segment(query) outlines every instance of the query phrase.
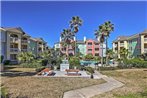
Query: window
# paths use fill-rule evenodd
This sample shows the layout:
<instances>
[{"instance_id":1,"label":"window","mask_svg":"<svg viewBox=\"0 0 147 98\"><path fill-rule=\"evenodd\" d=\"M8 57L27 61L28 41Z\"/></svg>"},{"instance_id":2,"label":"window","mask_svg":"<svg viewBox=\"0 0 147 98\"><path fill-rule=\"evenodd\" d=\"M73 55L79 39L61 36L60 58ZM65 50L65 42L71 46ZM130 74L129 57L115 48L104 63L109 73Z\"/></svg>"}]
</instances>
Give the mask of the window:
<instances>
[{"instance_id":1,"label":"window","mask_svg":"<svg viewBox=\"0 0 147 98\"><path fill-rule=\"evenodd\" d=\"M88 43L88 45L92 45L92 43Z\"/></svg>"},{"instance_id":2,"label":"window","mask_svg":"<svg viewBox=\"0 0 147 98\"><path fill-rule=\"evenodd\" d=\"M16 60L17 58L16 59L17 54L10 54L10 59L12 60Z\"/></svg>"},{"instance_id":3,"label":"window","mask_svg":"<svg viewBox=\"0 0 147 98\"><path fill-rule=\"evenodd\" d=\"M99 48L95 48L95 51L99 51Z\"/></svg>"},{"instance_id":4,"label":"window","mask_svg":"<svg viewBox=\"0 0 147 98\"><path fill-rule=\"evenodd\" d=\"M95 56L99 56L99 53L95 53Z\"/></svg>"}]
</instances>

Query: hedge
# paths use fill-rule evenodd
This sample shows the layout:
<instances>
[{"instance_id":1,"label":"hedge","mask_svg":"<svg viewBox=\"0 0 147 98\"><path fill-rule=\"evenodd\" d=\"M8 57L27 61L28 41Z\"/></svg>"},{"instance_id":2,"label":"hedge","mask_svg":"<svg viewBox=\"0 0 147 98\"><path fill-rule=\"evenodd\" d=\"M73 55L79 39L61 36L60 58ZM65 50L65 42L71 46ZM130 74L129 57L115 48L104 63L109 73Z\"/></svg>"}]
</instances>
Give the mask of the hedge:
<instances>
[{"instance_id":1,"label":"hedge","mask_svg":"<svg viewBox=\"0 0 147 98\"><path fill-rule=\"evenodd\" d=\"M122 62L124 62L124 66L126 67L130 67L141 68L147 68L147 61L142 60L138 59L132 59L128 60L126 59Z\"/></svg>"}]
</instances>

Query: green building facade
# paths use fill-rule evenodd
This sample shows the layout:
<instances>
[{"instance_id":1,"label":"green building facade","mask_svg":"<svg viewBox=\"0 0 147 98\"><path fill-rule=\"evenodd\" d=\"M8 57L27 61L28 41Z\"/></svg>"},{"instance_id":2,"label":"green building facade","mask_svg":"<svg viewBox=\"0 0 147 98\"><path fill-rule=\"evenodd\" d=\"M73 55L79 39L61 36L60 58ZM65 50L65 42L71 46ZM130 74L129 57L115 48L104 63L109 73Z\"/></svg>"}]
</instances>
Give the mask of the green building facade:
<instances>
[{"instance_id":1,"label":"green building facade","mask_svg":"<svg viewBox=\"0 0 147 98\"><path fill-rule=\"evenodd\" d=\"M132 36L128 38L128 45L129 53L129 57L138 57L136 56L140 55L141 50L140 47L141 44L139 34Z\"/></svg>"},{"instance_id":2,"label":"green building facade","mask_svg":"<svg viewBox=\"0 0 147 98\"><path fill-rule=\"evenodd\" d=\"M29 51L31 51L36 57L37 55L37 41L36 43L35 39L30 39L29 46Z\"/></svg>"},{"instance_id":3,"label":"green building facade","mask_svg":"<svg viewBox=\"0 0 147 98\"><path fill-rule=\"evenodd\" d=\"M84 41L77 41L76 46L77 46L76 51L76 52L80 52L82 55L83 56L87 55L86 54L86 43L85 45Z\"/></svg>"}]
</instances>

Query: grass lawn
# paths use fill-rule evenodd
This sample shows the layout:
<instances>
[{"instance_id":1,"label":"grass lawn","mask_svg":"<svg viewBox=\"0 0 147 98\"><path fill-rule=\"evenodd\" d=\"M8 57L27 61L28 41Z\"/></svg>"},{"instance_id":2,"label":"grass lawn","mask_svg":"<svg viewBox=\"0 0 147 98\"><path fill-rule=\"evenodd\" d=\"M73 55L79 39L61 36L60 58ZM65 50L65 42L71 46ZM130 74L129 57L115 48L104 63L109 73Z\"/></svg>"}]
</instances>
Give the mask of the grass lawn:
<instances>
[{"instance_id":1,"label":"grass lawn","mask_svg":"<svg viewBox=\"0 0 147 98\"><path fill-rule=\"evenodd\" d=\"M100 79L101 80L97 80L86 78L58 78L38 77L24 76L26 75L21 76L21 75L15 73L25 73L29 71L34 72L34 69L30 68L8 68L7 71L11 71L16 74L11 76L7 76L8 74L2 76L2 82L3 88L4 86L6 90L9 94L10 98L45 98L62 98L64 92L67 91L84 87L92 85L100 84L105 82L104 80ZM17 75L19 76L16 76Z\"/></svg>"},{"instance_id":2,"label":"grass lawn","mask_svg":"<svg viewBox=\"0 0 147 98\"><path fill-rule=\"evenodd\" d=\"M110 76L120 81L125 84L123 87L119 88L103 94L99 95L98 95L92 98L147 98L147 71L143 71L146 70L147 70L147 69L123 69L123 70L107 71L102 71L101 73L106 75L109 76Z\"/></svg>"}]
</instances>

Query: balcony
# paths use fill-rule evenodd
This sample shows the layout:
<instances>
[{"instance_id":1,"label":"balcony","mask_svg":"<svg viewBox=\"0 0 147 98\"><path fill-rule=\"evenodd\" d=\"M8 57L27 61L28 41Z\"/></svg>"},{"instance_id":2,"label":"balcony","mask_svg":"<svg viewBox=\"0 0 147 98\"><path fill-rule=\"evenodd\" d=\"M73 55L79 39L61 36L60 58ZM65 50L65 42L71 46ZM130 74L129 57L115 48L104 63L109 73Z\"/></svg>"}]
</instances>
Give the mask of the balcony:
<instances>
[{"instance_id":1,"label":"balcony","mask_svg":"<svg viewBox=\"0 0 147 98\"><path fill-rule=\"evenodd\" d=\"M147 38L144 38L144 42L147 43Z\"/></svg>"},{"instance_id":2,"label":"balcony","mask_svg":"<svg viewBox=\"0 0 147 98\"><path fill-rule=\"evenodd\" d=\"M21 43L26 44L28 43L28 40L21 40Z\"/></svg>"},{"instance_id":3,"label":"balcony","mask_svg":"<svg viewBox=\"0 0 147 98\"><path fill-rule=\"evenodd\" d=\"M87 48L92 48L92 45L87 45Z\"/></svg>"},{"instance_id":4,"label":"balcony","mask_svg":"<svg viewBox=\"0 0 147 98\"><path fill-rule=\"evenodd\" d=\"M10 48L10 52L18 52L18 48Z\"/></svg>"},{"instance_id":5,"label":"balcony","mask_svg":"<svg viewBox=\"0 0 147 98\"><path fill-rule=\"evenodd\" d=\"M124 43L120 43L120 47L124 47Z\"/></svg>"},{"instance_id":6,"label":"balcony","mask_svg":"<svg viewBox=\"0 0 147 98\"><path fill-rule=\"evenodd\" d=\"M114 44L115 49L118 45L119 44Z\"/></svg>"},{"instance_id":7,"label":"balcony","mask_svg":"<svg viewBox=\"0 0 147 98\"><path fill-rule=\"evenodd\" d=\"M95 48L99 48L99 45L95 45Z\"/></svg>"},{"instance_id":8,"label":"balcony","mask_svg":"<svg viewBox=\"0 0 147 98\"><path fill-rule=\"evenodd\" d=\"M27 52L27 49L21 49L22 52Z\"/></svg>"},{"instance_id":9,"label":"balcony","mask_svg":"<svg viewBox=\"0 0 147 98\"><path fill-rule=\"evenodd\" d=\"M10 42L13 43L18 43L18 38L16 37L10 37Z\"/></svg>"},{"instance_id":10,"label":"balcony","mask_svg":"<svg viewBox=\"0 0 147 98\"><path fill-rule=\"evenodd\" d=\"M88 55L89 53L92 54L92 51L87 51Z\"/></svg>"},{"instance_id":11,"label":"balcony","mask_svg":"<svg viewBox=\"0 0 147 98\"><path fill-rule=\"evenodd\" d=\"M144 48L144 53L147 53L147 48Z\"/></svg>"}]
</instances>

